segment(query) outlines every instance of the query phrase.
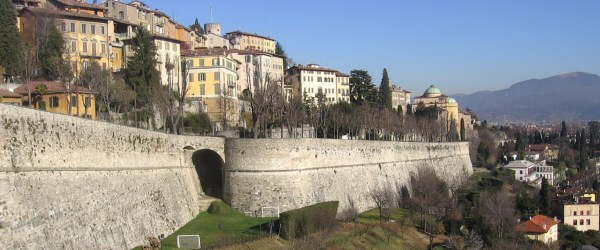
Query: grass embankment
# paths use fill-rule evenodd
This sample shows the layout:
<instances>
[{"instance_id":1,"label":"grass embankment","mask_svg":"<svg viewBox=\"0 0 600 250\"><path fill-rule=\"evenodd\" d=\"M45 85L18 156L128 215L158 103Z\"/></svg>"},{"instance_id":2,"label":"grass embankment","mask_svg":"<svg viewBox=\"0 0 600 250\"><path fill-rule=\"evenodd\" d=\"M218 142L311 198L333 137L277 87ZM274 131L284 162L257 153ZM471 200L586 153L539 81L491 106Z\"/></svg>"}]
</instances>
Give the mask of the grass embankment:
<instances>
[{"instance_id":1,"label":"grass embankment","mask_svg":"<svg viewBox=\"0 0 600 250\"><path fill-rule=\"evenodd\" d=\"M418 231L414 223L415 219L411 218L406 210L402 209L389 209L388 212L390 219L386 224L379 221L379 212L376 208L363 213L359 216L358 223L353 222L347 223L341 223L330 230L314 233L302 238L287 241L276 237L268 237L254 241L229 246L224 248L229 250L246 249L345 249L427 249L429 244L429 237ZM434 238L434 244L439 244L446 239L442 236Z\"/></svg>"},{"instance_id":2,"label":"grass embankment","mask_svg":"<svg viewBox=\"0 0 600 250\"><path fill-rule=\"evenodd\" d=\"M268 236L268 227L265 225L274 219L270 218L249 217L231 208L223 202L219 200L212 203L210 208L206 212L202 212L196 217L167 237L162 242L162 249L177 249L177 235L200 235L201 239L202 248L210 247L214 247L254 240ZM222 229L219 228L219 224L222 224ZM261 233L261 225L263 225L263 230ZM142 249L140 247L135 249Z\"/></svg>"}]
</instances>

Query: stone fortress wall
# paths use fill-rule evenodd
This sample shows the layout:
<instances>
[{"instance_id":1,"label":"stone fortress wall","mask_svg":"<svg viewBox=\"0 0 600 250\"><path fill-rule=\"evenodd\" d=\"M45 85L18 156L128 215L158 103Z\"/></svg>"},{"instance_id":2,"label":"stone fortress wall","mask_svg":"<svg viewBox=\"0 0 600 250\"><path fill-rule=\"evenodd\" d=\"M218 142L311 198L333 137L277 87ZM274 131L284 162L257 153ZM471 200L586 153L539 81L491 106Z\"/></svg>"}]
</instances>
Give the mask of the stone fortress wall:
<instances>
[{"instance_id":1,"label":"stone fortress wall","mask_svg":"<svg viewBox=\"0 0 600 250\"><path fill-rule=\"evenodd\" d=\"M202 194L198 187L196 171L190 162L191 154L182 149L187 146L196 149L209 148L223 156L224 138L177 136L47 112L0 104L0 236L0 249L123 249L141 245L146 237L170 233L196 216L199 210L199 198Z\"/></svg>"},{"instance_id":2,"label":"stone fortress wall","mask_svg":"<svg viewBox=\"0 0 600 250\"><path fill-rule=\"evenodd\" d=\"M414 143L304 139L227 139L216 137L178 136L18 107L0 104L0 236L0 245L12 249L118 249L129 248L142 244L145 237L169 234L192 219L207 204L202 204L204 195L192 158L195 150L210 149L223 159L224 200L242 212L258 212L261 207L274 206L283 211L327 200L339 200L343 209L352 200L360 211L373 207L366 190L406 183L410 173L420 167L431 166L453 186L472 172L468 154L468 146L464 143Z\"/></svg>"},{"instance_id":3,"label":"stone fortress wall","mask_svg":"<svg viewBox=\"0 0 600 250\"><path fill-rule=\"evenodd\" d=\"M369 191L390 188L394 190L409 183L411 174L419 168L430 167L451 186L460 185L473 171L471 165L467 143L425 143L348 140L302 139L279 140L275 139L252 140L242 139L227 139L225 149L226 161L224 170L225 188L224 199L238 210L259 215L261 207L277 207L282 211L298 208L320 202L336 200L340 202L340 212L352 203L360 212L376 207L369 195Z\"/></svg>"}]
</instances>

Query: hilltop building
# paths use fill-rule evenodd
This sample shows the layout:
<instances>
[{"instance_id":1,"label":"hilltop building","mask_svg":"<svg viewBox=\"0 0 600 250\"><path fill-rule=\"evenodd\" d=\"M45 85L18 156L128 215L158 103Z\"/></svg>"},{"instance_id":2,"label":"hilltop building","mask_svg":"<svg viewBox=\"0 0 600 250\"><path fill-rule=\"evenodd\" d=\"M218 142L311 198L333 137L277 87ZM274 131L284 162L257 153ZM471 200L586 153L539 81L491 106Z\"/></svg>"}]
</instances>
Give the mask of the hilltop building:
<instances>
[{"instance_id":1,"label":"hilltop building","mask_svg":"<svg viewBox=\"0 0 600 250\"><path fill-rule=\"evenodd\" d=\"M397 110L400 105L402 108L403 113L406 113L406 109L408 104L410 104L411 96L411 92L407 90L401 88L395 85L391 85L392 103L392 108L396 110Z\"/></svg>"},{"instance_id":2,"label":"hilltop building","mask_svg":"<svg viewBox=\"0 0 600 250\"><path fill-rule=\"evenodd\" d=\"M240 62L233 57L231 51L224 49L202 49L188 51L181 53L184 60L189 61L188 82L189 89L187 93L187 98L191 100L197 100L203 103L204 108L210 119L215 124L218 131L228 126L233 126L237 125L239 121L238 102L239 89L237 68L239 68Z\"/></svg>"},{"instance_id":3,"label":"hilltop building","mask_svg":"<svg viewBox=\"0 0 600 250\"><path fill-rule=\"evenodd\" d=\"M24 106L28 106L30 102L34 104L34 108L56 113L66 114L70 114L74 116L85 117L92 119L96 119L96 107L95 98L91 90L80 86L66 86L62 83L57 81L39 81L23 85L15 89L14 92L22 96L23 104ZM43 85L45 89L43 93L39 93L37 89L39 85ZM28 100L30 92L33 100Z\"/></svg>"},{"instance_id":4,"label":"hilltop building","mask_svg":"<svg viewBox=\"0 0 600 250\"><path fill-rule=\"evenodd\" d=\"M415 98L414 102L418 105L422 104L425 107L436 107L441 109L445 114L448 124L450 124L453 120L456 124L457 129L460 121L459 118L459 106L455 99L443 94L438 88L432 85L427 89L426 89L423 95Z\"/></svg>"},{"instance_id":5,"label":"hilltop building","mask_svg":"<svg viewBox=\"0 0 600 250\"><path fill-rule=\"evenodd\" d=\"M336 70L322 67L316 64L310 64L306 66L300 65L291 67L287 71L286 80L286 84L290 86L292 94L298 94L310 99L317 103L317 99L316 99L318 92L322 94L325 102L331 104L349 100L349 76L345 74L339 74L340 72ZM338 96L338 88L340 93Z\"/></svg>"},{"instance_id":6,"label":"hilltop building","mask_svg":"<svg viewBox=\"0 0 600 250\"><path fill-rule=\"evenodd\" d=\"M563 222L574 227L579 231L596 230L596 231L600 230L600 225L599 221L600 217L600 205L595 200L595 194L593 197L580 195L574 195L570 197L565 197L559 201L562 205L560 213L563 215Z\"/></svg>"},{"instance_id":7,"label":"hilltop building","mask_svg":"<svg viewBox=\"0 0 600 250\"><path fill-rule=\"evenodd\" d=\"M21 95L7 90L1 89L0 90L0 103L5 103L13 105L22 106L22 97Z\"/></svg>"},{"instance_id":8,"label":"hilltop building","mask_svg":"<svg viewBox=\"0 0 600 250\"><path fill-rule=\"evenodd\" d=\"M209 49L213 48L217 48L228 49L233 48L232 44L231 43L227 38L222 36L221 29L221 27L219 23L205 23L204 28L205 33L204 35L206 38L204 47Z\"/></svg>"},{"instance_id":9,"label":"hilltop building","mask_svg":"<svg viewBox=\"0 0 600 250\"><path fill-rule=\"evenodd\" d=\"M239 30L226 33L226 37L231 43L235 49L246 50L260 51L273 54L275 53L276 41L270 37L264 36L254 33L243 32Z\"/></svg>"},{"instance_id":10,"label":"hilltop building","mask_svg":"<svg viewBox=\"0 0 600 250\"><path fill-rule=\"evenodd\" d=\"M546 178L546 179L550 185L554 185L554 174L553 167L545 165L544 161L536 163L531 162L526 160L519 160L515 161L511 161L502 168L513 170L515 173L515 180L521 181L538 188L541 188L542 178Z\"/></svg>"},{"instance_id":11,"label":"hilltop building","mask_svg":"<svg viewBox=\"0 0 600 250\"><path fill-rule=\"evenodd\" d=\"M180 54L182 45L192 43L192 34L194 32L189 29L184 29L167 15L159 10L153 10L141 1L132 1L128 5L118 0L108 0L103 2L103 6L108 10L108 15L115 24L115 39L112 45L114 48L113 61L115 65L113 70L116 71L126 67L127 59L133 55L133 51L126 41L134 38L134 27L142 27L149 31L157 48L158 69L161 77L161 83L166 86L170 86L174 88L181 85L181 63ZM189 36L182 35L183 32L187 32Z\"/></svg>"},{"instance_id":12,"label":"hilltop building","mask_svg":"<svg viewBox=\"0 0 600 250\"><path fill-rule=\"evenodd\" d=\"M279 85L283 90L284 72L283 63L284 59L283 57L270 53L253 50L243 50L233 49L229 51L235 60L239 61L240 63L238 71L239 77L237 81L239 90L244 91L252 91L253 94L260 88L266 88L269 83L274 83Z\"/></svg>"},{"instance_id":13,"label":"hilltop building","mask_svg":"<svg viewBox=\"0 0 600 250\"><path fill-rule=\"evenodd\" d=\"M76 77L88 66L90 62L95 61L104 69L110 69L111 65L109 44L113 37L112 21L106 15L108 10L101 6L87 3L82 0L45 0L32 3L37 1L15 1L15 6L19 11L18 23L20 32L25 40L34 41L39 31L43 32L44 27L37 25L43 23L51 18L55 20L54 24L63 35L65 42L65 46L63 58L70 63L72 71Z\"/></svg>"},{"instance_id":14,"label":"hilltop building","mask_svg":"<svg viewBox=\"0 0 600 250\"><path fill-rule=\"evenodd\" d=\"M531 216L530 220L524 222L517 225L516 231L523 233L526 237L532 240L540 241L546 244L549 244L553 242L558 240L558 225L561 221L556 218L552 218L542 215L536 215L532 217Z\"/></svg>"}]
</instances>

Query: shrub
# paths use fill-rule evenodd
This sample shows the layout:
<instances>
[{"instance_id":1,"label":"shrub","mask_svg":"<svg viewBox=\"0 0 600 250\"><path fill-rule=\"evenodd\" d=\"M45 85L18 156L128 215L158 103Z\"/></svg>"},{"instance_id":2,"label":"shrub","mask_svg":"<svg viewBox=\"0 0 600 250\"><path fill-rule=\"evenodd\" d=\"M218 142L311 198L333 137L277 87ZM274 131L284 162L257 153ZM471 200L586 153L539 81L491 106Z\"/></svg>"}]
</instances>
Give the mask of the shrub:
<instances>
[{"instance_id":1,"label":"shrub","mask_svg":"<svg viewBox=\"0 0 600 250\"><path fill-rule=\"evenodd\" d=\"M224 202L221 200L216 200L211 203L207 211L207 212L211 214L222 215L226 215L237 214L238 212L229 206Z\"/></svg>"},{"instance_id":2,"label":"shrub","mask_svg":"<svg viewBox=\"0 0 600 250\"><path fill-rule=\"evenodd\" d=\"M305 235L314 232L326 229L335 225L335 222L339 201L330 201L328 202L324 202L301 208L284 212L280 214L280 229L281 227L280 237L287 239L291 239Z\"/></svg>"}]
</instances>

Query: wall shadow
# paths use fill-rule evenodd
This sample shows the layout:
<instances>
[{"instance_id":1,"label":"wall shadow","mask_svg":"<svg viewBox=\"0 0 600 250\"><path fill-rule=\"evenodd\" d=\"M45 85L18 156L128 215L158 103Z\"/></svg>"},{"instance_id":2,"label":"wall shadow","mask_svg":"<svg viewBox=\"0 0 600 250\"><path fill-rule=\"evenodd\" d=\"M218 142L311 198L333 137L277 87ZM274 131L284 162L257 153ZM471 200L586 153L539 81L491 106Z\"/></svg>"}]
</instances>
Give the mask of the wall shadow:
<instances>
[{"instance_id":1,"label":"wall shadow","mask_svg":"<svg viewBox=\"0 0 600 250\"><path fill-rule=\"evenodd\" d=\"M218 153L214 151L207 149L203 149L194 152L192 156L192 162L195 167L197 173L200 180L200 184L203 191L206 195L221 199L223 198L223 166L224 162Z\"/></svg>"}]
</instances>

